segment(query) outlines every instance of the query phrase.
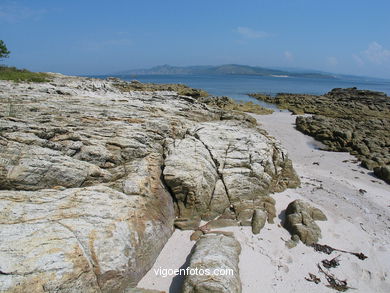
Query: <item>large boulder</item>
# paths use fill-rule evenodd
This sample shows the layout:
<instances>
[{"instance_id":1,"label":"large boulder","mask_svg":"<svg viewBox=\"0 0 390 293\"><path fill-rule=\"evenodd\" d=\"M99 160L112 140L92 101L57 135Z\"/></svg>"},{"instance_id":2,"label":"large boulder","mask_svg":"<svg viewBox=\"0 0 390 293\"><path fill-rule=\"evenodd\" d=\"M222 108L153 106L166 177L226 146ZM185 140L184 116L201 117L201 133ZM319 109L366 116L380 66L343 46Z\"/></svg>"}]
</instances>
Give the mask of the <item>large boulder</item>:
<instances>
[{"instance_id":1,"label":"large boulder","mask_svg":"<svg viewBox=\"0 0 390 293\"><path fill-rule=\"evenodd\" d=\"M382 179L389 184L390 184L390 165L386 165L388 166L383 166L374 168L374 174L378 177Z\"/></svg>"},{"instance_id":2,"label":"large boulder","mask_svg":"<svg viewBox=\"0 0 390 293\"><path fill-rule=\"evenodd\" d=\"M313 207L307 203L306 203L301 200L295 200L289 204L287 208L285 213L286 217L284 223L284 227L291 233L292 237L298 236L301 241L307 245L311 245L317 242L321 237L321 231L319 227L315 222L316 220L323 221L327 220L326 216L320 209Z\"/></svg>"},{"instance_id":3,"label":"large boulder","mask_svg":"<svg viewBox=\"0 0 390 293\"><path fill-rule=\"evenodd\" d=\"M268 194L297 184L298 180L285 153L276 142L255 126L255 120L244 113L230 112L201 103L191 96L182 96L172 91L172 87L159 87L162 91L133 91L117 80L101 80L52 74L50 82L40 84L0 82L0 292L120 292L136 286L138 282L151 267L176 225L186 229L197 229L202 218L208 220L223 215L217 226L233 223L248 224L255 208L265 209L269 222L275 215L274 201Z\"/></svg>"},{"instance_id":4,"label":"large boulder","mask_svg":"<svg viewBox=\"0 0 390 293\"><path fill-rule=\"evenodd\" d=\"M133 183L133 190L143 190L142 195L127 194L103 185L80 188L73 188L60 191L51 189L36 191L0 191L0 226L2 233L0 244L0 290L10 292L42 292L46 291L77 292L114 292L129 286L135 286L141 278L150 268L173 231L174 210L171 197L160 182L160 165L155 161L158 156L139 161L139 165L148 164L149 175ZM149 190L144 189L145 182L149 184Z\"/></svg>"},{"instance_id":5,"label":"large boulder","mask_svg":"<svg viewBox=\"0 0 390 293\"><path fill-rule=\"evenodd\" d=\"M242 288L239 273L239 256L241 252L241 247L238 241L232 236L227 236L220 234L206 234L196 242L193 253L191 257L187 275L183 287L183 293L201 293L205 292L234 293L240 293Z\"/></svg>"},{"instance_id":6,"label":"large boulder","mask_svg":"<svg viewBox=\"0 0 390 293\"><path fill-rule=\"evenodd\" d=\"M245 225L250 223L254 209L258 208L267 209L270 222L274 216L274 200L267 195L276 191L280 191L288 187L295 187L299 184L299 180L286 153L277 142L249 123L233 121L215 121L201 123L187 132L184 138L172 140L166 144L164 178L176 198L179 217L190 217L199 216L205 220L209 220L224 213L229 208L234 212L238 221Z\"/></svg>"},{"instance_id":7,"label":"large boulder","mask_svg":"<svg viewBox=\"0 0 390 293\"><path fill-rule=\"evenodd\" d=\"M173 231L175 214L172 198L162 178L164 140L168 138L182 137L188 129L200 121L219 119L222 111L211 109L190 97L184 97L172 92L120 92L111 81L54 75L49 83L12 83L0 80L0 292L117 292L135 285L150 268Z\"/></svg>"}]
</instances>

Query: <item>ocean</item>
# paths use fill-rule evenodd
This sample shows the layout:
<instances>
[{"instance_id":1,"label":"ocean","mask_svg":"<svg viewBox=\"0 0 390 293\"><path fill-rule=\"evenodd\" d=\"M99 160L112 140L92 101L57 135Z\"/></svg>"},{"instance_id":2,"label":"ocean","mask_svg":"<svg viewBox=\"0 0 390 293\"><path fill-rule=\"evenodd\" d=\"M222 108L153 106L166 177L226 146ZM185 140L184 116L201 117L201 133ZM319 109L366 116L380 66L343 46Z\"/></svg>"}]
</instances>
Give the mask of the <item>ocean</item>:
<instances>
[{"instance_id":1,"label":"ocean","mask_svg":"<svg viewBox=\"0 0 390 293\"><path fill-rule=\"evenodd\" d=\"M297 93L321 95L326 93L334 88L339 88L356 87L359 89L365 89L384 92L390 95L390 81L371 78L349 78L326 79L318 78L284 77L245 75L138 75L136 76L124 75L119 77L125 80L136 80L147 83L180 83L195 88L205 89L209 94L217 96L228 96L236 100L243 101L252 101L258 103L258 101L248 96L247 93L263 93L271 95L275 95L282 92L287 93Z\"/></svg>"}]
</instances>

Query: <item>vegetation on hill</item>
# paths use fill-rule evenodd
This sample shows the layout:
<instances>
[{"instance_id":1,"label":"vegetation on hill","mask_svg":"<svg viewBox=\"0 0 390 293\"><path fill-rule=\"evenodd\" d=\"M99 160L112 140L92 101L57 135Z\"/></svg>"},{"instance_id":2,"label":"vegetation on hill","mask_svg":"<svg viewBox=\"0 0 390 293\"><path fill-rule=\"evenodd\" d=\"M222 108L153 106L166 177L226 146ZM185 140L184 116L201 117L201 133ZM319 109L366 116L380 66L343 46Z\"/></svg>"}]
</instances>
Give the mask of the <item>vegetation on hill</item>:
<instances>
[{"instance_id":1,"label":"vegetation on hill","mask_svg":"<svg viewBox=\"0 0 390 293\"><path fill-rule=\"evenodd\" d=\"M213 66L172 66L168 65L156 66L149 69L130 70L116 74L119 76L124 75L139 74L141 75L146 74L155 75L153 74L162 75L171 75L169 74L180 75L192 74L197 75L247 75L270 76L291 76L296 77L319 78L325 78L334 79L333 75L325 73L313 72L296 72L281 70L243 65L233 64L225 64L227 65Z\"/></svg>"}]
</instances>

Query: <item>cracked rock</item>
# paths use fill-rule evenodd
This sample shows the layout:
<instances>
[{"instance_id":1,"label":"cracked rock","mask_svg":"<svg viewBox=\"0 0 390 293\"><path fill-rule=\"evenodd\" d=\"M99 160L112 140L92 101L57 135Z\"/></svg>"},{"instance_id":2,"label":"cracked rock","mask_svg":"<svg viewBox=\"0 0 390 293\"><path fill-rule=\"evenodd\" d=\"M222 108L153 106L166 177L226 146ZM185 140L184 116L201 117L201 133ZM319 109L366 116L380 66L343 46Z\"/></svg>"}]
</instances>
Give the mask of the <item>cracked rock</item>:
<instances>
[{"instance_id":1,"label":"cracked rock","mask_svg":"<svg viewBox=\"0 0 390 293\"><path fill-rule=\"evenodd\" d=\"M167 142L165 150L166 160L163 174L166 182L176 198L179 217L191 217L198 214L203 220L210 220L222 214L230 206L234 212L236 219L243 225L251 225L253 210L259 208L265 209L268 213L268 221L272 223L275 214L274 201L268 194L276 191L280 191L288 187L293 187L299 185L299 180L286 153L278 143L250 123L231 121L214 121L200 123L186 133L185 137Z\"/></svg>"},{"instance_id":2,"label":"cracked rock","mask_svg":"<svg viewBox=\"0 0 390 293\"><path fill-rule=\"evenodd\" d=\"M319 226L314 222L318 220L323 221L327 220L327 219L323 212L317 208L315 208L306 203L301 200L295 200L289 204L286 210L286 218L284 223L284 227L290 232L295 240L297 235L301 241L307 245L311 245L317 242L321 236L321 231Z\"/></svg>"}]
</instances>

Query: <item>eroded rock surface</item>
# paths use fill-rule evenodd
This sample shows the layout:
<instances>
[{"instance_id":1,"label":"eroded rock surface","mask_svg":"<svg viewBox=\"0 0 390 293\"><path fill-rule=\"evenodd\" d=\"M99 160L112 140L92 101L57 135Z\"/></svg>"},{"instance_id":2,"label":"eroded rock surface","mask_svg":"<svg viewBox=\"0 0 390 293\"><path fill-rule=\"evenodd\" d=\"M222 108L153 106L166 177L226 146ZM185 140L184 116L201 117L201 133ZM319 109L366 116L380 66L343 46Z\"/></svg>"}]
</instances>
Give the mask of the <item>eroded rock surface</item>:
<instances>
[{"instance_id":1,"label":"eroded rock surface","mask_svg":"<svg viewBox=\"0 0 390 293\"><path fill-rule=\"evenodd\" d=\"M189 96L182 96L172 91L146 92L120 91L117 80L103 80L53 75L50 82L37 84L0 82L0 291L17 292L119 292L127 288L134 287L151 266L174 229L174 220L192 229L198 227L200 218L210 219L220 216L221 220L250 225L253 209L258 208L266 210L269 222L275 216L274 201L268 194L299 183L288 157L277 143L256 127L253 118L243 113L225 111L219 108L212 108Z\"/></svg>"},{"instance_id":2,"label":"eroded rock surface","mask_svg":"<svg viewBox=\"0 0 390 293\"><path fill-rule=\"evenodd\" d=\"M301 200L295 200L289 204L286 210L286 218L284 223L284 227L291 233L292 237L298 236L302 242L307 245L311 245L317 242L321 237L321 231L319 227L314 221L323 221L328 220L324 214L320 209L313 207L306 203Z\"/></svg>"},{"instance_id":3,"label":"eroded rock surface","mask_svg":"<svg viewBox=\"0 0 390 293\"><path fill-rule=\"evenodd\" d=\"M242 288L239 273L239 256L241 252L241 247L238 241L232 236L227 236L220 234L206 234L199 239L195 245L194 251L191 257L189 268L193 273L186 276L183 288L183 293L221 292L228 293L240 293Z\"/></svg>"},{"instance_id":4,"label":"eroded rock surface","mask_svg":"<svg viewBox=\"0 0 390 293\"><path fill-rule=\"evenodd\" d=\"M82 292L112 292L136 285L151 266L173 231L174 209L172 198L161 178L164 144L166 137L180 137L197 122L218 119L223 114L196 102L193 98L180 96L173 92L121 92L109 81L55 75L50 83L31 84L0 82L0 227L2 234L0 241L0 291L15 292Z\"/></svg>"},{"instance_id":5,"label":"eroded rock surface","mask_svg":"<svg viewBox=\"0 0 390 293\"><path fill-rule=\"evenodd\" d=\"M210 220L218 216L232 214L235 219L244 225L250 225L254 209L261 208L268 212L268 218L271 223L275 215L274 206L275 202L267 195L272 192L280 191L288 187L295 187L299 184L299 180L292 167L291 162L278 143L256 127L249 123L231 120L232 121L215 121L199 123L187 132L183 138L168 140L166 146L164 176L166 182L174 194L177 201L177 206L180 217L200 217L204 220Z\"/></svg>"}]
</instances>

